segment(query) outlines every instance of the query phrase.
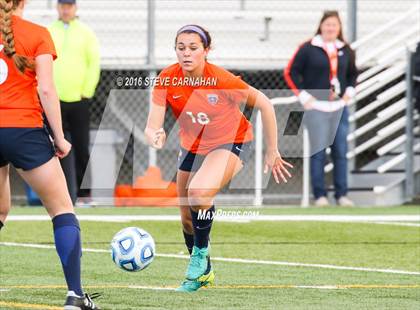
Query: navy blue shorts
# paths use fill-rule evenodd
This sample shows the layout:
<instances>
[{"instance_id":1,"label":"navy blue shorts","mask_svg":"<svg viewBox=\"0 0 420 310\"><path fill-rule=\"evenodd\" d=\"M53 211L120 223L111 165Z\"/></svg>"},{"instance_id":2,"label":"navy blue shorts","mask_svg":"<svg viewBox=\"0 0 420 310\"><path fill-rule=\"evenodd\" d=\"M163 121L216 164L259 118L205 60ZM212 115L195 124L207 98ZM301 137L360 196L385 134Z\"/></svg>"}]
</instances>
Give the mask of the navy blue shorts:
<instances>
[{"instance_id":1,"label":"navy blue shorts","mask_svg":"<svg viewBox=\"0 0 420 310\"><path fill-rule=\"evenodd\" d=\"M46 128L0 128L0 167L4 166L10 163L16 168L26 170L30 170L38 167L49 161L53 157L55 156L55 149L53 144L50 139L50 136Z\"/></svg>"},{"instance_id":2,"label":"navy blue shorts","mask_svg":"<svg viewBox=\"0 0 420 310\"><path fill-rule=\"evenodd\" d=\"M179 153L178 160L178 169L184 171L190 172L194 172L198 171L202 164L206 156L193 153L181 148ZM241 159L243 163L246 163L248 160L252 151L252 142L244 142L246 143L241 143L227 144L221 145L212 150L223 149L229 150L236 155Z\"/></svg>"}]
</instances>

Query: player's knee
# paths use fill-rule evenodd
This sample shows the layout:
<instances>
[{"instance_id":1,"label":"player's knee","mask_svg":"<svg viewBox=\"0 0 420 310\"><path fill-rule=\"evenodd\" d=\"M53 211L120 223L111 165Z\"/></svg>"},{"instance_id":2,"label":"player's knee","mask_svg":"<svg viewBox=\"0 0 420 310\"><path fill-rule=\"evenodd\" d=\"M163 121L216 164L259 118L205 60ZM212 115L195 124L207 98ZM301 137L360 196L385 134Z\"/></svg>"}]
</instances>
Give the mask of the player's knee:
<instances>
[{"instance_id":1,"label":"player's knee","mask_svg":"<svg viewBox=\"0 0 420 310\"><path fill-rule=\"evenodd\" d=\"M213 197L210 196L208 191L207 190L199 189L189 189L188 192L188 198L190 206L194 209L195 207L211 205Z\"/></svg>"}]
</instances>

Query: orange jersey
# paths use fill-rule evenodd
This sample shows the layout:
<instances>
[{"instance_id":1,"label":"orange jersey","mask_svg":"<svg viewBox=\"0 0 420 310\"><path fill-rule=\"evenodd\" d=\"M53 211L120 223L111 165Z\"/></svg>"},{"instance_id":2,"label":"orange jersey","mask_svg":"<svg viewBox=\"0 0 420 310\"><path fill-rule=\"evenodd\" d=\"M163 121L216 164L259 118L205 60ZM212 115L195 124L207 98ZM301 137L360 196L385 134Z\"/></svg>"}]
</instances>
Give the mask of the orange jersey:
<instances>
[{"instance_id":1,"label":"orange jersey","mask_svg":"<svg viewBox=\"0 0 420 310\"><path fill-rule=\"evenodd\" d=\"M218 146L225 144L250 142L253 138L252 126L242 113L239 105L247 101L249 90L248 84L224 69L206 62L203 77L199 78L191 78L185 77L179 64L172 65L163 70L155 81L155 87L153 93L153 103L160 105L170 105L180 127L180 143L183 148L193 153L204 155Z\"/></svg>"},{"instance_id":2,"label":"orange jersey","mask_svg":"<svg viewBox=\"0 0 420 310\"><path fill-rule=\"evenodd\" d=\"M8 58L3 50L2 40L0 36L0 127L21 127L34 128L43 126L42 107L38 98L36 75L34 71L26 70L24 74L20 73L14 64L12 59ZM14 35L16 53L28 57L33 63L38 55L49 54L56 58L56 53L54 45L50 35L47 29L38 25L24 20L16 16L12 16L12 27Z\"/></svg>"}]
</instances>

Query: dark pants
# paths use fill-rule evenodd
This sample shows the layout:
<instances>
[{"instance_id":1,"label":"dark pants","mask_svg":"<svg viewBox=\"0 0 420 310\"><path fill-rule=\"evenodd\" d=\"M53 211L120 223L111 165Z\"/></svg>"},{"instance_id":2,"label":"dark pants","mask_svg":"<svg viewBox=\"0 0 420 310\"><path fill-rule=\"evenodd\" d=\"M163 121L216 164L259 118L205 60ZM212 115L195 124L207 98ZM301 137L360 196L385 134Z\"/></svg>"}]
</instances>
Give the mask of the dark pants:
<instances>
[{"instance_id":1,"label":"dark pants","mask_svg":"<svg viewBox=\"0 0 420 310\"><path fill-rule=\"evenodd\" d=\"M348 120L348 111L345 107L342 112L328 113L313 111L305 112L306 123L308 130L311 147L311 157L310 161L311 169L311 180L314 198L317 199L323 196L327 196L324 177L324 169L326 161L326 147L330 146L332 159L334 166L333 174L335 191L335 198L338 199L347 194L348 187L347 182L347 160L346 156L348 148L347 145L347 137L349 125Z\"/></svg>"},{"instance_id":2,"label":"dark pants","mask_svg":"<svg viewBox=\"0 0 420 310\"><path fill-rule=\"evenodd\" d=\"M77 197L89 197L90 195L90 172L87 167L89 161L90 123L89 101L85 99L79 102L72 102L70 103L61 101L61 109L63 124L63 128L65 132L70 138L72 145L72 152L74 156L75 173L76 177L77 193ZM71 171L68 170L73 166L70 162L61 163L66 177L72 175ZM82 182L85 177L85 187L89 187L85 189L81 189ZM67 179L68 186L70 187L71 181Z\"/></svg>"}]
</instances>

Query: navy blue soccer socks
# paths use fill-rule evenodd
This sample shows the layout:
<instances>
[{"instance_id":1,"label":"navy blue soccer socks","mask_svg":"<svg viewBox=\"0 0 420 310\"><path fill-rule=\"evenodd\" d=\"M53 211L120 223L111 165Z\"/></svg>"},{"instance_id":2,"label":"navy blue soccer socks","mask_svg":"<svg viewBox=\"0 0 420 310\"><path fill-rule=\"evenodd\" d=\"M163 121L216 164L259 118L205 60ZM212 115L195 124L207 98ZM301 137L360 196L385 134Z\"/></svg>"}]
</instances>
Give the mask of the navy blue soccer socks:
<instances>
[{"instance_id":1,"label":"navy blue soccer socks","mask_svg":"<svg viewBox=\"0 0 420 310\"><path fill-rule=\"evenodd\" d=\"M192 222L194 231L194 245L199 248L203 248L208 247L210 233L213 220L215 213L215 209L214 205L207 210L199 211L201 212L196 212L191 209L190 210L192 218Z\"/></svg>"},{"instance_id":2,"label":"navy blue soccer socks","mask_svg":"<svg viewBox=\"0 0 420 310\"><path fill-rule=\"evenodd\" d=\"M81 287L81 273L80 260L82 252L81 251L81 242L79 222L74 214L70 213L60 214L52 219L54 230L54 236L56 249L61 261L65 277L69 291L73 291L77 296L83 296L83 291Z\"/></svg>"}]
</instances>

